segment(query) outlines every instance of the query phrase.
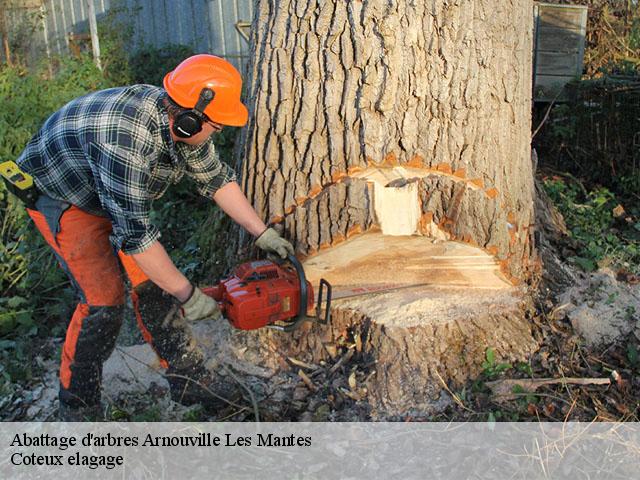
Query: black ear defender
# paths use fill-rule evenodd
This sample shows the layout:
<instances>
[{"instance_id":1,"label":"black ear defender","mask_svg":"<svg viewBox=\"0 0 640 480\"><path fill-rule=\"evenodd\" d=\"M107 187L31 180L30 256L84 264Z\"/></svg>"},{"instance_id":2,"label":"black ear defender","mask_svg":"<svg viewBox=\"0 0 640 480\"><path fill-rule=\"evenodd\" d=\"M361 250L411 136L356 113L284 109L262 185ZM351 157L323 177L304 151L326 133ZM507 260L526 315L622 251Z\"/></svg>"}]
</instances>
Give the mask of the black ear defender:
<instances>
[{"instance_id":1,"label":"black ear defender","mask_svg":"<svg viewBox=\"0 0 640 480\"><path fill-rule=\"evenodd\" d=\"M206 87L201 90L199 98L194 108L185 110L176 115L174 120L172 129L174 134L180 138L189 138L195 135L201 131L204 119L204 110L213 100L216 92Z\"/></svg>"}]
</instances>

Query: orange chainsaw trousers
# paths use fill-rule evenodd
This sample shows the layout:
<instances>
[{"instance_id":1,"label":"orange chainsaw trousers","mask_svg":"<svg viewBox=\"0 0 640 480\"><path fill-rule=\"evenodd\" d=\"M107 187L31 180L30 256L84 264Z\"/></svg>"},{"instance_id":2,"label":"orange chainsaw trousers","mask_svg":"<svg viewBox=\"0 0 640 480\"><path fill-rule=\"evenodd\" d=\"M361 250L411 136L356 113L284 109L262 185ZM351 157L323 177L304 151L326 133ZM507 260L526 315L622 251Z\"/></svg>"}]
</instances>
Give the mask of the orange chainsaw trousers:
<instances>
[{"instance_id":1,"label":"orange chainsaw trousers","mask_svg":"<svg viewBox=\"0 0 640 480\"><path fill-rule=\"evenodd\" d=\"M60 367L60 401L73 406L95 405L99 403L103 364L113 351L123 318L125 298L124 271L133 286L131 296L139 327L145 340L154 348L165 368L185 361L184 355L179 355L183 346L189 342L188 332L176 327L165 319L170 315L176 315L179 308L174 298L162 291L152 283L131 257L120 252L115 253L109 239L112 229L110 219L90 214L70 204L42 195L36 203L36 209L27 209L29 215L48 244L53 249L60 264L70 279L77 293L79 300L68 326L62 351ZM189 358L196 363L201 358Z\"/></svg>"}]
</instances>

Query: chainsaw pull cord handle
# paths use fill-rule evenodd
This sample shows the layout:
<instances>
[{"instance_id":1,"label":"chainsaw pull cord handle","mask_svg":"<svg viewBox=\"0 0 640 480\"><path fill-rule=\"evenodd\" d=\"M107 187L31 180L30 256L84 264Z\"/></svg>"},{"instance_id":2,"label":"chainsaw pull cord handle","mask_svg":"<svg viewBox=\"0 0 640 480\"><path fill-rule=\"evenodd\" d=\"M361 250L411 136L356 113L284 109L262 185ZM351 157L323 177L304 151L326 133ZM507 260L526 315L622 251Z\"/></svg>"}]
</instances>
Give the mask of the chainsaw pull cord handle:
<instances>
[{"instance_id":1,"label":"chainsaw pull cord handle","mask_svg":"<svg viewBox=\"0 0 640 480\"><path fill-rule=\"evenodd\" d=\"M287 257L287 261L292 264L296 271L299 280L300 298L299 309L298 314L294 321L285 326L271 326L275 329L286 332L291 332L297 329L304 322L308 320L307 314L308 292L306 277L302 265L295 256L289 254Z\"/></svg>"},{"instance_id":2,"label":"chainsaw pull cord handle","mask_svg":"<svg viewBox=\"0 0 640 480\"><path fill-rule=\"evenodd\" d=\"M267 328L285 332L291 332L299 328L302 323L309 321L319 320L323 324L329 323L330 319L331 291L331 285L324 279L321 280L317 308L317 318L307 316L308 291L306 278L303 267L296 257L292 255L288 255L286 260L294 266L299 280L300 296L300 300L298 316L290 323L286 325L268 325ZM320 305L322 301L323 286L327 288L326 313L324 320L320 318Z\"/></svg>"}]
</instances>

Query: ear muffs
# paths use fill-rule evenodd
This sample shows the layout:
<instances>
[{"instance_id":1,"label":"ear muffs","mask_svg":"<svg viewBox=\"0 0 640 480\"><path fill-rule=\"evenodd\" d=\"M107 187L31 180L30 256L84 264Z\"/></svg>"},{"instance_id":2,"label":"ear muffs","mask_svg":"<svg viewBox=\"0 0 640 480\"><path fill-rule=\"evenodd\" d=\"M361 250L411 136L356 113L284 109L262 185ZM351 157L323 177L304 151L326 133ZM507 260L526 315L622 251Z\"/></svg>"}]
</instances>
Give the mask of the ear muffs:
<instances>
[{"instance_id":1,"label":"ear muffs","mask_svg":"<svg viewBox=\"0 0 640 480\"><path fill-rule=\"evenodd\" d=\"M204 119L204 110L213 100L216 92L206 87L201 90L199 98L194 108L183 111L177 114L174 120L172 129L174 134L180 138L189 138L195 135L201 131Z\"/></svg>"}]
</instances>

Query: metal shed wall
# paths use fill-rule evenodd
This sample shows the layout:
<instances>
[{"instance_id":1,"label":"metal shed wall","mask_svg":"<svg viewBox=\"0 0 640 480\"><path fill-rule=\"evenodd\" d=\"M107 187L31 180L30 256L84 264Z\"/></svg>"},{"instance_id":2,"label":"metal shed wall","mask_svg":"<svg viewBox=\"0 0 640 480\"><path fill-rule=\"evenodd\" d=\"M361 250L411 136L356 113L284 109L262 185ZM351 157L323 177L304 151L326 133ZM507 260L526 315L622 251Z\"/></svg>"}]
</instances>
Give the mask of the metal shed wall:
<instances>
[{"instance_id":1,"label":"metal shed wall","mask_svg":"<svg viewBox=\"0 0 640 480\"><path fill-rule=\"evenodd\" d=\"M169 44L181 44L190 45L198 53L212 53L225 57L239 68L245 68L248 58L249 46L236 27L239 22L251 22L253 14L253 0L94 0L98 21L110 8L122 9L130 17L134 31L134 49L144 44L160 47ZM88 31L88 22L86 0L31 0L30 5L32 13L38 13L37 4L41 4L40 11L43 16L40 29L34 33L33 56L68 54L68 33L83 33ZM9 13L9 17L17 15L22 8Z\"/></svg>"}]
</instances>

